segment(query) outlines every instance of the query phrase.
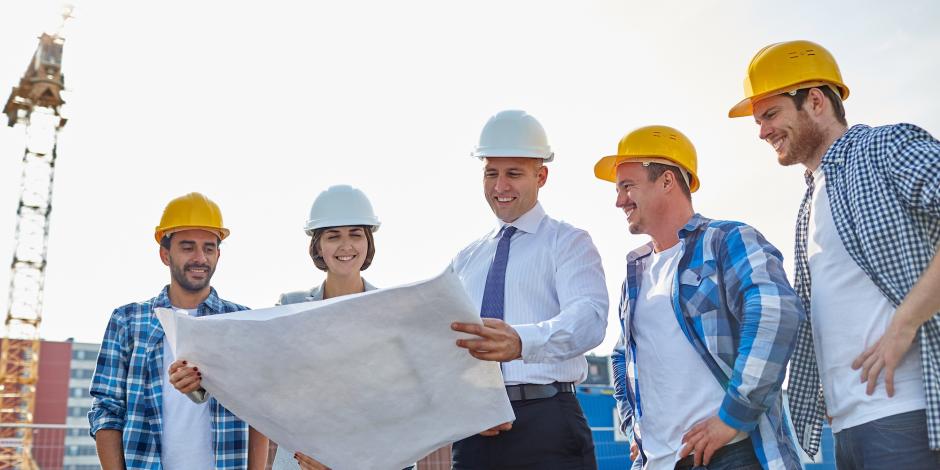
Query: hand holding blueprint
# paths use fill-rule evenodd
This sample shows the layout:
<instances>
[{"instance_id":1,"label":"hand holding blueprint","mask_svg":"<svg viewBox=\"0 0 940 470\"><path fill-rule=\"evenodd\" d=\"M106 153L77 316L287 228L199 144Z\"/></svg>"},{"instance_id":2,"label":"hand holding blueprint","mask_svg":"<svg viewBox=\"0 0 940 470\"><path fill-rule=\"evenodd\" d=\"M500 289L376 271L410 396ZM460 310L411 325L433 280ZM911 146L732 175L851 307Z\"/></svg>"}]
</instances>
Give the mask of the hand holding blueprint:
<instances>
[{"instance_id":1,"label":"hand holding blueprint","mask_svg":"<svg viewBox=\"0 0 940 470\"><path fill-rule=\"evenodd\" d=\"M440 276L424 282L321 301L195 318L163 308L156 311L175 356L198 366L203 375L202 386L224 406L280 445L279 452L301 451L335 470L401 469L441 446L514 419L497 363L477 360L455 345L456 339L469 336L450 330L451 322L480 322L477 306L472 305L456 275L449 269Z\"/></svg>"}]
</instances>

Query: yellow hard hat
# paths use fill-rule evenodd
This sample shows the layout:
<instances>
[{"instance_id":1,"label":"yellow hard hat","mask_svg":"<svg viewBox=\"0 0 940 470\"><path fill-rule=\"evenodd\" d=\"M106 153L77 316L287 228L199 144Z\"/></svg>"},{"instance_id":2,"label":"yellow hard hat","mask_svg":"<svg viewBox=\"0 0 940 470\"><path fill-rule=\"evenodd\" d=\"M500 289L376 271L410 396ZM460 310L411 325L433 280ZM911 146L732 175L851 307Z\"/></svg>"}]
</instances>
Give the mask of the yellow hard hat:
<instances>
[{"instance_id":1,"label":"yellow hard hat","mask_svg":"<svg viewBox=\"0 0 940 470\"><path fill-rule=\"evenodd\" d=\"M218 234L220 239L225 239L231 231L223 227L222 216L218 205L200 193L194 192L174 199L168 203L164 210L159 224L155 229L155 239L159 244L163 237L178 231L192 229L203 229Z\"/></svg>"},{"instance_id":2,"label":"yellow hard hat","mask_svg":"<svg viewBox=\"0 0 940 470\"><path fill-rule=\"evenodd\" d=\"M595 176L600 179L616 183L616 169L619 164L629 161L659 163L676 166L684 170L688 175L687 181L691 192L695 192L699 187L699 180L697 176L697 156L695 148L689 139L679 131L669 126L655 125L639 128L625 135L619 142L617 154L604 157L597 162L594 168Z\"/></svg>"},{"instance_id":3,"label":"yellow hard hat","mask_svg":"<svg viewBox=\"0 0 940 470\"><path fill-rule=\"evenodd\" d=\"M819 44L804 40L797 40L772 44L761 49L750 62L744 82L744 99L731 108L728 114L730 118L752 116L752 103L766 97L799 89L829 85L845 100L849 95L849 89L843 82L839 68L831 53Z\"/></svg>"}]
</instances>

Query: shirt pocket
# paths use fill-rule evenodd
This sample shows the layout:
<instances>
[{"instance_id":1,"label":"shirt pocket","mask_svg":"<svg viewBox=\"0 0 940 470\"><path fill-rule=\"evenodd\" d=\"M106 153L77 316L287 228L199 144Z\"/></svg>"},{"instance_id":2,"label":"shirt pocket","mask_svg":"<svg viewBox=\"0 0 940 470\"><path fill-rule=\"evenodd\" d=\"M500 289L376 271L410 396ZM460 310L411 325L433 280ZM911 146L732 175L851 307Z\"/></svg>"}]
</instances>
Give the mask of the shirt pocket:
<instances>
[{"instance_id":1,"label":"shirt pocket","mask_svg":"<svg viewBox=\"0 0 940 470\"><path fill-rule=\"evenodd\" d=\"M709 260L698 266L687 268L679 274L679 299L686 314L694 319L710 313L714 314L718 309L720 304L720 291L717 278L718 274L714 260Z\"/></svg>"}]
</instances>

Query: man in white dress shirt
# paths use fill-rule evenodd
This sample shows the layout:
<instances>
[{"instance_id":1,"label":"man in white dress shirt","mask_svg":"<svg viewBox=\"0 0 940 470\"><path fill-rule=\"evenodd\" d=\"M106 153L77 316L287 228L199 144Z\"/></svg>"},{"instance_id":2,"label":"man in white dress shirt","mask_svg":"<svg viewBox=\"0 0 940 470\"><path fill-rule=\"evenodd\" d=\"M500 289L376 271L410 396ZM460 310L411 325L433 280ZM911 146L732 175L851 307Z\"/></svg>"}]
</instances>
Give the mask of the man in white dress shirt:
<instances>
[{"instance_id":1,"label":"man in white dress shirt","mask_svg":"<svg viewBox=\"0 0 940 470\"><path fill-rule=\"evenodd\" d=\"M587 364L582 354L598 345L604 338L608 311L608 296L600 257L587 232L549 217L538 202L538 192L546 183L549 169L543 164L554 159L542 126L524 111L500 111L488 121L472 154L484 162L483 177L484 196L497 218L497 227L459 252L452 263L470 297L481 306L482 325L455 323L452 329L478 336L456 342L477 359L502 362L504 382L517 419L453 444L453 469L596 469L594 447L590 430L574 394L574 385L587 377Z\"/></svg>"}]
</instances>

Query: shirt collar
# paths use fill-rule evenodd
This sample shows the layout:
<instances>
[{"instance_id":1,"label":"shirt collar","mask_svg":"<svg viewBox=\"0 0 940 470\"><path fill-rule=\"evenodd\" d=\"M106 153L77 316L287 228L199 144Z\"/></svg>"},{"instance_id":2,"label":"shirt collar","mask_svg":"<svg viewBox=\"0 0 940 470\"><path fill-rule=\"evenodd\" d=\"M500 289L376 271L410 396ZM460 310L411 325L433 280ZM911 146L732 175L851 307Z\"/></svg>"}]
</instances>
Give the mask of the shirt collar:
<instances>
[{"instance_id":1,"label":"shirt collar","mask_svg":"<svg viewBox=\"0 0 940 470\"><path fill-rule=\"evenodd\" d=\"M678 236L680 240L686 238L690 233L694 232L703 226L707 225L711 220L705 217L698 213L694 213L687 223L678 231Z\"/></svg>"},{"instance_id":2,"label":"shirt collar","mask_svg":"<svg viewBox=\"0 0 940 470\"><path fill-rule=\"evenodd\" d=\"M224 309L222 302L214 288L210 287L210 292L206 299L197 306L197 312L196 316L200 316L212 313L222 313ZM166 285L154 300L153 308L173 308L168 295L169 285Z\"/></svg>"},{"instance_id":3,"label":"shirt collar","mask_svg":"<svg viewBox=\"0 0 940 470\"><path fill-rule=\"evenodd\" d=\"M850 143L856 138L858 134L865 132L870 126L860 124L856 124L847 130L844 134L834 141L822 158L820 163L841 163L845 157L845 152L848 148Z\"/></svg>"},{"instance_id":4,"label":"shirt collar","mask_svg":"<svg viewBox=\"0 0 940 470\"><path fill-rule=\"evenodd\" d=\"M698 213L694 213L687 223L678 231L678 236L680 241L688 237L692 233L707 225L711 220ZM653 247L652 240L630 252L627 256L627 262L631 263L648 255L653 252Z\"/></svg>"},{"instance_id":5,"label":"shirt collar","mask_svg":"<svg viewBox=\"0 0 940 470\"><path fill-rule=\"evenodd\" d=\"M494 238L500 235L500 231L504 225L508 225L516 227L517 229L527 233L536 233L542 221L546 214L539 202L536 202L535 206L511 223L507 223L501 220L497 219L497 226L492 236Z\"/></svg>"},{"instance_id":6,"label":"shirt collar","mask_svg":"<svg viewBox=\"0 0 940 470\"><path fill-rule=\"evenodd\" d=\"M318 286L311 289L311 290L306 298L308 300L314 301L323 300L323 294L325 291L325 281ZM362 279L364 286L364 291L366 292L374 290L377 290L377 287L368 282L364 277Z\"/></svg>"}]
</instances>

